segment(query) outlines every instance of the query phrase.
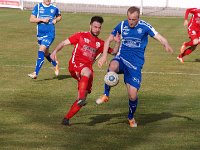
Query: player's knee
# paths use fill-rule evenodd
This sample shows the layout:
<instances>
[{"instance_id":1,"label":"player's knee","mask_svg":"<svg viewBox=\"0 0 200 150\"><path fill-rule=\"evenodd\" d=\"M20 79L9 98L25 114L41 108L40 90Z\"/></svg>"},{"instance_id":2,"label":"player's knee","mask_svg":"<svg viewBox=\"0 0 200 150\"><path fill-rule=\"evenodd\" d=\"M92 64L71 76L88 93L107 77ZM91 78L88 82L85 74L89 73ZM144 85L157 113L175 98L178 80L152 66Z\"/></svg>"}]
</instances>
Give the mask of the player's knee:
<instances>
[{"instance_id":1,"label":"player's knee","mask_svg":"<svg viewBox=\"0 0 200 150\"><path fill-rule=\"evenodd\" d=\"M197 45L199 42L199 40L198 39L194 39L193 41L193 45Z\"/></svg>"},{"instance_id":2,"label":"player's knee","mask_svg":"<svg viewBox=\"0 0 200 150\"><path fill-rule=\"evenodd\" d=\"M77 104L82 107L83 105L84 107L87 103L86 102L86 100L80 100L82 99L78 100Z\"/></svg>"},{"instance_id":3,"label":"player's knee","mask_svg":"<svg viewBox=\"0 0 200 150\"><path fill-rule=\"evenodd\" d=\"M82 69L81 74L83 76L87 76L88 78L91 77L92 73L92 71L88 68L86 67Z\"/></svg>"},{"instance_id":4,"label":"player's knee","mask_svg":"<svg viewBox=\"0 0 200 150\"><path fill-rule=\"evenodd\" d=\"M117 72L119 69L119 63L116 61L111 61L110 65L109 66L109 71L113 71Z\"/></svg>"}]
</instances>

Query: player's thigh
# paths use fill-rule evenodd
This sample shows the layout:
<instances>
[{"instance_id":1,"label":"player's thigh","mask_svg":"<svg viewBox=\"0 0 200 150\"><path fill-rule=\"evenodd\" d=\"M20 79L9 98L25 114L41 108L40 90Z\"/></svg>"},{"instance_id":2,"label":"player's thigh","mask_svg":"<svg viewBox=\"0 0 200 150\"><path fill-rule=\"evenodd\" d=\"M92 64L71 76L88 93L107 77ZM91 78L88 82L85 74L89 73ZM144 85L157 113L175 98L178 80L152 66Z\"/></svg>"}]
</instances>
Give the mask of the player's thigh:
<instances>
[{"instance_id":1,"label":"player's thigh","mask_svg":"<svg viewBox=\"0 0 200 150\"><path fill-rule=\"evenodd\" d=\"M116 57L112 59L110 63L109 68L110 71L114 71L120 74L124 73L124 64L122 60L118 57Z\"/></svg>"},{"instance_id":2,"label":"player's thigh","mask_svg":"<svg viewBox=\"0 0 200 150\"><path fill-rule=\"evenodd\" d=\"M200 31L197 32L198 40L198 44L200 44Z\"/></svg>"},{"instance_id":3,"label":"player's thigh","mask_svg":"<svg viewBox=\"0 0 200 150\"><path fill-rule=\"evenodd\" d=\"M53 43L54 39L53 37L46 37L44 38L43 38L40 40L38 42L41 48L41 46L47 47L45 48L48 49L51 45Z\"/></svg>"},{"instance_id":4,"label":"player's thigh","mask_svg":"<svg viewBox=\"0 0 200 150\"><path fill-rule=\"evenodd\" d=\"M127 85L127 83L133 87L134 87L138 90L140 89L142 78L141 69L139 68L134 69L132 68L126 67L124 70L124 81Z\"/></svg>"},{"instance_id":5,"label":"player's thigh","mask_svg":"<svg viewBox=\"0 0 200 150\"><path fill-rule=\"evenodd\" d=\"M85 76L90 77L92 73L92 69L86 66L83 68L82 68L81 72L81 76Z\"/></svg>"},{"instance_id":6,"label":"player's thigh","mask_svg":"<svg viewBox=\"0 0 200 150\"><path fill-rule=\"evenodd\" d=\"M110 71L119 72L119 61L113 59L110 63L109 65L109 69Z\"/></svg>"}]
</instances>

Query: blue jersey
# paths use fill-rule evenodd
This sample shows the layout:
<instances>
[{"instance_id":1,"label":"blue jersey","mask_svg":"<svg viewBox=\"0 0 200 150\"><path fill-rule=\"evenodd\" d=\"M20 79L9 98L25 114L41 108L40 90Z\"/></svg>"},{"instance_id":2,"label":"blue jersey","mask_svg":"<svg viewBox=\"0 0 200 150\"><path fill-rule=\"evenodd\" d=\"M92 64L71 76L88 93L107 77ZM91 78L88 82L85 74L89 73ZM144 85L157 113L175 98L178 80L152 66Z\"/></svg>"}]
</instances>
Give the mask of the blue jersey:
<instances>
[{"instance_id":1,"label":"blue jersey","mask_svg":"<svg viewBox=\"0 0 200 150\"><path fill-rule=\"evenodd\" d=\"M55 5L51 4L49 6L42 4L44 3L40 3L36 5L32 11L32 15L36 16L38 18L50 18L49 22L47 23L39 22L37 25L37 35L38 39L41 38L48 37L46 36L54 38L55 36L55 27L53 23L52 22L55 18L56 17L60 15L60 11L59 10Z\"/></svg>"},{"instance_id":2,"label":"blue jersey","mask_svg":"<svg viewBox=\"0 0 200 150\"><path fill-rule=\"evenodd\" d=\"M117 53L117 57L120 57L125 62L128 64L130 63L135 66L142 67L144 63L144 57L145 49L147 45L148 41L148 35L151 35L149 36L154 37L157 33L153 27L149 24L142 20L139 20L137 25L135 27L131 28L128 23L128 20L127 20L120 22L113 30L111 34L115 35L114 36L118 33L121 34L121 42L118 54Z\"/></svg>"}]
</instances>

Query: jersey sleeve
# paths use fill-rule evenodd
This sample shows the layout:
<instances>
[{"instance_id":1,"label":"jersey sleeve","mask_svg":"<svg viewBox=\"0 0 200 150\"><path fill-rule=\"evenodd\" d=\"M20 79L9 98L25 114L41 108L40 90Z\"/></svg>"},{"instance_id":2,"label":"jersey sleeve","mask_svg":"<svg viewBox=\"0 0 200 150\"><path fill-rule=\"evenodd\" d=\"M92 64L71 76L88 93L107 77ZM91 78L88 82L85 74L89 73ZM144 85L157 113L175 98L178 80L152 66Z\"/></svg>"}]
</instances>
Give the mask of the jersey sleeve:
<instances>
[{"instance_id":1,"label":"jersey sleeve","mask_svg":"<svg viewBox=\"0 0 200 150\"><path fill-rule=\"evenodd\" d=\"M60 10L56 7L56 12L55 16L57 17L61 15L61 14Z\"/></svg>"},{"instance_id":2,"label":"jersey sleeve","mask_svg":"<svg viewBox=\"0 0 200 150\"><path fill-rule=\"evenodd\" d=\"M197 8L190 8L186 10L184 19L187 20L190 13L194 13L194 10Z\"/></svg>"},{"instance_id":3,"label":"jersey sleeve","mask_svg":"<svg viewBox=\"0 0 200 150\"><path fill-rule=\"evenodd\" d=\"M36 16L37 18L39 4L35 5L35 6L32 11L32 15Z\"/></svg>"},{"instance_id":4,"label":"jersey sleeve","mask_svg":"<svg viewBox=\"0 0 200 150\"><path fill-rule=\"evenodd\" d=\"M99 48L99 53L103 53L104 47L104 43L106 42L102 41L101 44L101 46ZM111 54L112 54L113 50L110 46L108 49L108 53Z\"/></svg>"},{"instance_id":5,"label":"jersey sleeve","mask_svg":"<svg viewBox=\"0 0 200 150\"><path fill-rule=\"evenodd\" d=\"M151 25L147 23L148 24L147 28L148 26L148 34L152 37L153 37L158 33Z\"/></svg>"},{"instance_id":6,"label":"jersey sleeve","mask_svg":"<svg viewBox=\"0 0 200 150\"><path fill-rule=\"evenodd\" d=\"M109 47L108 52L110 54L112 54L113 50L113 48Z\"/></svg>"},{"instance_id":7,"label":"jersey sleeve","mask_svg":"<svg viewBox=\"0 0 200 150\"><path fill-rule=\"evenodd\" d=\"M72 35L68 38L71 44L77 44L79 41L81 34L79 31L78 33L76 33Z\"/></svg>"},{"instance_id":8,"label":"jersey sleeve","mask_svg":"<svg viewBox=\"0 0 200 150\"><path fill-rule=\"evenodd\" d=\"M117 33L121 34L121 26L122 22L121 22L112 30L111 34L115 36L116 36Z\"/></svg>"}]
</instances>

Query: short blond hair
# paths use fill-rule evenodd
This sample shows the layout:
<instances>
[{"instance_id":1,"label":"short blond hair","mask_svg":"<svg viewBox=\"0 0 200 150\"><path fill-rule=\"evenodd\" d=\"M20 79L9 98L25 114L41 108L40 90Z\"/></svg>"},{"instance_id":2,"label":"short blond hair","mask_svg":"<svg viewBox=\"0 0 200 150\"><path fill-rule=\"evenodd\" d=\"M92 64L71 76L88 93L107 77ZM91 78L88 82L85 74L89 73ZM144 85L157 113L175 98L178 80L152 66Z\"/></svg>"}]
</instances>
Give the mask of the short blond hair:
<instances>
[{"instance_id":1,"label":"short blond hair","mask_svg":"<svg viewBox=\"0 0 200 150\"><path fill-rule=\"evenodd\" d=\"M134 6L130 7L127 11L127 16L129 11L130 15L131 14L135 12L138 12L136 13L140 14L140 9L137 7Z\"/></svg>"}]
</instances>

